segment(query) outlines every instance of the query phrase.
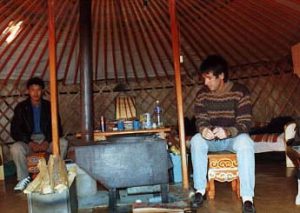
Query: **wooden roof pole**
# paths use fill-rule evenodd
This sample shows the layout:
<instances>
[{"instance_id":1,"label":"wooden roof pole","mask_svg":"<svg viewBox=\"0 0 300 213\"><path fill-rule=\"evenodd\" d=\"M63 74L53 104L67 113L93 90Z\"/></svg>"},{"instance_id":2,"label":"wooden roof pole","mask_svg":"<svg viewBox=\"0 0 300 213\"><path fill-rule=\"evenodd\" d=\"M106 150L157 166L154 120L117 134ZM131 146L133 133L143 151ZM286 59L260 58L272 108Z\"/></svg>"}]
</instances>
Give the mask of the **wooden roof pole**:
<instances>
[{"instance_id":1,"label":"wooden roof pole","mask_svg":"<svg viewBox=\"0 0 300 213\"><path fill-rule=\"evenodd\" d=\"M169 5L170 19L171 25L172 43L173 55L173 59L175 74L175 86L176 88L177 106L178 121L179 129L180 148L181 152L182 171L183 183L183 189L188 190L189 186L188 174L187 165L186 153L185 136L184 124L183 107L182 92L181 83L180 62L179 57L180 59L179 48L179 38L178 27L176 17L176 5L175 0L169 0Z\"/></svg>"},{"instance_id":2,"label":"wooden roof pole","mask_svg":"<svg viewBox=\"0 0 300 213\"><path fill-rule=\"evenodd\" d=\"M55 28L54 7L54 0L48 0L48 23L49 37L48 41L49 53L49 58L50 80L50 95L51 107L52 129L52 133L53 153L54 155L58 155L60 154L59 145L58 124L58 120L57 91L57 83L56 78L57 74L56 69L56 49Z\"/></svg>"}]
</instances>

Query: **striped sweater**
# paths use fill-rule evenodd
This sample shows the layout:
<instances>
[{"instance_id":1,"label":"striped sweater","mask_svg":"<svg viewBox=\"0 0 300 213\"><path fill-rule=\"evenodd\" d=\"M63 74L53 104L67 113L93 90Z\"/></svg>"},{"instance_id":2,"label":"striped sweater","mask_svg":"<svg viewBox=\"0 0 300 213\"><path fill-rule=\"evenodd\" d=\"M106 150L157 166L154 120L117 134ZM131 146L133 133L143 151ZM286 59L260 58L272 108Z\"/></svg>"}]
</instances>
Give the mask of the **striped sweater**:
<instances>
[{"instance_id":1,"label":"striped sweater","mask_svg":"<svg viewBox=\"0 0 300 213\"><path fill-rule=\"evenodd\" d=\"M221 92L212 92L205 86L201 88L197 94L194 107L196 120L196 125L200 133L206 127L212 129L215 127L222 127L229 133L231 137L238 135L240 133L248 133L251 126L252 120L252 108L249 90L244 86L238 83L234 83L229 81L225 83L224 88Z\"/></svg>"}]
</instances>

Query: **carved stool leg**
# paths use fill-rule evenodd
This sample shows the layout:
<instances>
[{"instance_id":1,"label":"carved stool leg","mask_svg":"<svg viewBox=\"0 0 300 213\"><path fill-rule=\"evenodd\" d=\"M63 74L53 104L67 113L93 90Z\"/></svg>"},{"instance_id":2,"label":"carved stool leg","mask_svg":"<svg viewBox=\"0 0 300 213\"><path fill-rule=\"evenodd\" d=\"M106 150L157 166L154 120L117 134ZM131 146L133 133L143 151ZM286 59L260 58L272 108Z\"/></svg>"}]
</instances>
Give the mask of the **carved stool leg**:
<instances>
[{"instance_id":1,"label":"carved stool leg","mask_svg":"<svg viewBox=\"0 0 300 213\"><path fill-rule=\"evenodd\" d=\"M210 179L209 182L208 198L210 199L214 199L215 195L215 190L214 179Z\"/></svg>"},{"instance_id":2,"label":"carved stool leg","mask_svg":"<svg viewBox=\"0 0 300 213\"><path fill-rule=\"evenodd\" d=\"M237 188L236 186L237 190L236 191L238 198L240 197L240 183L239 178L238 176L236 180Z\"/></svg>"},{"instance_id":3,"label":"carved stool leg","mask_svg":"<svg viewBox=\"0 0 300 213\"><path fill-rule=\"evenodd\" d=\"M233 179L235 180L232 180L231 184L232 188L232 191L236 192L237 190L237 179Z\"/></svg>"}]
</instances>

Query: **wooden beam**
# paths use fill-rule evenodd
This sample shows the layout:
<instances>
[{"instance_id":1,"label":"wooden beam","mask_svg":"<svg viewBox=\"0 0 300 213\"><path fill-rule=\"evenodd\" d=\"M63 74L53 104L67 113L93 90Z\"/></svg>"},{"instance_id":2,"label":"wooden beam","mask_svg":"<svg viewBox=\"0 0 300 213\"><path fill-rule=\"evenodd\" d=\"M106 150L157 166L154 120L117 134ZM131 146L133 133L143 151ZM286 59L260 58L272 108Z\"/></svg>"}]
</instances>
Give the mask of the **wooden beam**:
<instances>
[{"instance_id":1,"label":"wooden beam","mask_svg":"<svg viewBox=\"0 0 300 213\"><path fill-rule=\"evenodd\" d=\"M63 29L66 23L64 20L65 19L60 19L56 26L56 30L55 31L57 32L56 41L58 44L63 34L63 32L62 27ZM57 17L61 17L64 12L67 11L67 1L63 1L61 2L63 3L59 2L56 3L56 8L59 8L59 10L56 14ZM48 61L45 65L41 75L43 78L46 74L48 69L49 63ZM58 67L56 67L56 70L58 70ZM60 4L58 3L62 3Z\"/></svg>"},{"instance_id":2,"label":"wooden beam","mask_svg":"<svg viewBox=\"0 0 300 213\"><path fill-rule=\"evenodd\" d=\"M147 67L145 63L145 60L142 53L144 51L143 47L144 48L137 40L138 39L133 39L133 42L135 49L132 49L132 50L137 52L138 53L138 57L133 57L133 60L137 60L136 58L140 59L141 67L140 69L143 70L144 74L144 78L149 82L150 81L149 76L147 71ZM133 19L134 20L131 14L131 10L128 8L131 8L129 1L124 1L124 13L126 14L125 18L129 21L125 23L129 25L128 26L129 32L133 38L139 38L139 34L136 32L134 23ZM129 36L129 43L131 38Z\"/></svg>"},{"instance_id":3,"label":"wooden beam","mask_svg":"<svg viewBox=\"0 0 300 213\"><path fill-rule=\"evenodd\" d=\"M118 74L116 58L115 43L115 22L116 20L114 16L113 5L113 1L109 1L108 6L109 10L109 14L110 32L110 36L111 50L110 54L111 53L112 62L115 79L115 82L118 82L119 79Z\"/></svg>"},{"instance_id":4,"label":"wooden beam","mask_svg":"<svg viewBox=\"0 0 300 213\"><path fill-rule=\"evenodd\" d=\"M42 15L44 16L38 18L34 16L36 24L34 26L27 35L29 38L27 42L23 41L25 45L22 50L14 64L11 68L6 77L5 81L8 81L12 73L15 72L18 65L21 64L20 61L27 57L27 61L23 66L22 64L22 69L18 76L17 80L14 83L14 88L17 88L24 73L34 52L36 51L38 45L41 41L41 38L45 36L47 32L47 28L43 27L45 24L45 15ZM34 39L38 33L40 33L39 38L36 43L34 47L31 51L29 55L29 56L25 54L30 51L30 45L34 44Z\"/></svg>"},{"instance_id":5,"label":"wooden beam","mask_svg":"<svg viewBox=\"0 0 300 213\"><path fill-rule=\"evenodd\" d=\"M142 24L142 21L137 21L136 24L139 32L141 32L140 36L144 49L145 54L149 60L148 64L148 68L149 70L146 72L150 72L150 69L155 74L157 80L161 82L161 78L158 73L157 70L158 69L155 64L149 48L150 44L151 46L151 41L149 44L146 39L150 37L150 34L146 33L147 25L148 24ZM130 4L130 10L134 12L132 12L134 19L139 20L140 17L141 19L141 15L139 14L138 13L138 7L142 7L139 5L138 6L132 2ZM153 43L152 43L153 45L155 44ZM151 69L150 68L151 66Z\"/></svg>"},{"instance_id":6,"label":"wooden beam","mask_svg":"<svg viewBox=\"0 0 300 213\"><path fill-rule=\"evenodd\" d=\"M170 44L171 46L171 40L169 40L169 35L169 31L167 30L169 26L169 20L166 19L161 15L166 13L164 9L165 5L164 6L165 1L154 1L149 8L149 9L153 11L151 17L152 15L152 18L156 20L156 21L155 25L159 27L159 30L161 34L162 32L165 39L168 39L168 42L167 40L168 43L162 42L164 43L163 47L167 50L166 55L170 63L171 64L172 64L172 60L170 56L169 55L169 46ZM189 50L183 46L181 46L183 52L187 59L185 63L182 64L182 67L188 77L192 79L190 72L191 71L187 65L188 64L189 64L193 67L194 71L191 72L197 71L198 67L192 59L192 57ZM184 29L181 33L182 36L185 31ZM159 36L161 42L161 38L162 36ZM185 41L189 43L189 40ZM170 43L169 45L169 41L170 41Z\"/></svg>"},{"instance_id":7,"label":"wooden beam","mask_svg":"<svg viewBox=\"0 0 300 213\"><path fill-rule=\"evenodd\" d=\"M134 75L134 78L136 82L139 82L138 73L137 75L137 70L136 66L134 62L134 57L132 53L132 48L133 48L130 42L129 37L129 27L127 23L124 24L120 26L122 26L121 30L122 29L124 33L124 37L125 41L124 44L126 45L125 48L126 49L128 49L129 60L132 67L132 71ZM120 12L121 19L124 20L128 19L125 9Z\"/></svg>"},{"instance_id":8,"label":"wooden beam","mask_svg":"<svg viewBox=\"0 0 300 213\"><path fill-rule=\"evenodd\" d=\"M109 12L107 8L108 8L107 4L108 4L106 0L105 0L104 7L105 8L104 15L104 29L102 44L101 44L103 48L102 47L103 62L104 76L106 84L107 84L108 78L108 55L107 51L108 47L108 40L109 34L108 36L109 28Z\"/></svg>"},{"instance_id":9,"label":"wooden beam","mask_svg":"<svg viewBox=\"0 0 300 213\"><path fill-rule=\"evenodd\" d=\"M95 45L93 50L94 58L95 69L94 70L94 79L97 80L98 78L98 73L101 72L97 70L99 70L99 52L100 46L99 48L100 37L100 33L102 29L101 27L103 14L101 11L103 10L103 1L94 1L93 5L92 6L93 10L92 15L93 13L93 19L95 24L93 26L93 40L95 40Z\"/></svg>"},{"instance_id":10,"label":"wooden beam","mask_svg":"<svg viewBox=\"0 0 300 213\"><path fill-rule=\"evenodd\" d=\"M146 34L150 40L150 44L151 44L155 54L154 58L156 58L159 62L156 63L158 67L154 69L160 69L160 67L162 68L167 79L170 79L170 77L168 73L168 70L164 62L163 63L163 58L161 52L161 50L159 50L160 46L163 50L162 40L161 42L162 37L158 35L157 28L158 28L153 22L153 17L149 14L150 12L150 7L149 7L146 9L144 9L138 6L136 1L135 4L138 9L137 12L138 12L138 16L142 18L142 20L147 20L147 25L145 28L145 32ZM170 57L171 56L165 58L169 59L171 65L172 63ZM159 78L162 79L162 77Z\"/></svg>"},{"instance_id":11,"label":"wooden beam","mask_svg":"<svg viewBox=\"0 0 300 213\"><path fill-rule=\"evenodd\" d=\"M62 23L61 26L62 26L60 30L63 35L64 30L66 32L67 32L66 36L61 36L60 39L57 40L57 43L61 43L64 45L63 46L59 54L58 55L57 70L61 72L64 72L63 64L62 60L66 58L65 55L67 55L66 50L68 45L71 40L72 42L71 36L74 35L75 35L78 24L79 23L74 21L76 21L79 20L75 17L77 17L78 9L78 3L75 3L73 7L72 12L67 14L62 14L62 18L60 22ZM69 21L70 18L73 21ZM77 24L73 24L75 23L73 22L77 23ZM63 66L62 67L62 68L59 67ZM65 26L65 30L64 28Z\"/></svg>"},{"instance_id":12,"label":"wooden beam","mask_svg":"<svg viewBox=\"0 0 300 213\"><path fill-rule=\"evenodd\" d=\"M76 64L76 61L73 56L75 53L75 48L77 44L77 34L78 26L75 25L74 28L75 28L74 31L75 31L72 36L71 41L71 45L67 59L63 80L64 84L67 82L68 75L71 65L73 59L74 64ZM74 73L76 73L75 70ZM74 83L76 83L75 81Z\"/></svg>"}]
</instances>

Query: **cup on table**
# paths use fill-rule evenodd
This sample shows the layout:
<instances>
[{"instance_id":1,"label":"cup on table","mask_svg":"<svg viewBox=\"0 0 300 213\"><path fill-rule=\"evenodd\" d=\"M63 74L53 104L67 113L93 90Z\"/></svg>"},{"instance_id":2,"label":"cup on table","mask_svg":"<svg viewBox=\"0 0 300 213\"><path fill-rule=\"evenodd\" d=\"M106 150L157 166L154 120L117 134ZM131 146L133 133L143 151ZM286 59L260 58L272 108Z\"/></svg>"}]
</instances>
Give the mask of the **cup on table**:
<instances>
[{"instance_id":1,"label":"cup on table","mask_svg":"<svg viewBox=\"0 0 300 213\"><path fill-rule=\"evenodd\" d=\"M140 121L138 120L134 120L133 123L133 129L136 130L140 129Z\"/></svg>"},{"instance_id":2,"label":"cup on table","mask_svg":"<svg viewBox=\"0 0 300 213\"><path fill-rule=\"evenodd\" d=\"M117 129L120 130L124 130L124 121L123 120L119 120L117 123Z\"/></svg>"}]
</instances>

